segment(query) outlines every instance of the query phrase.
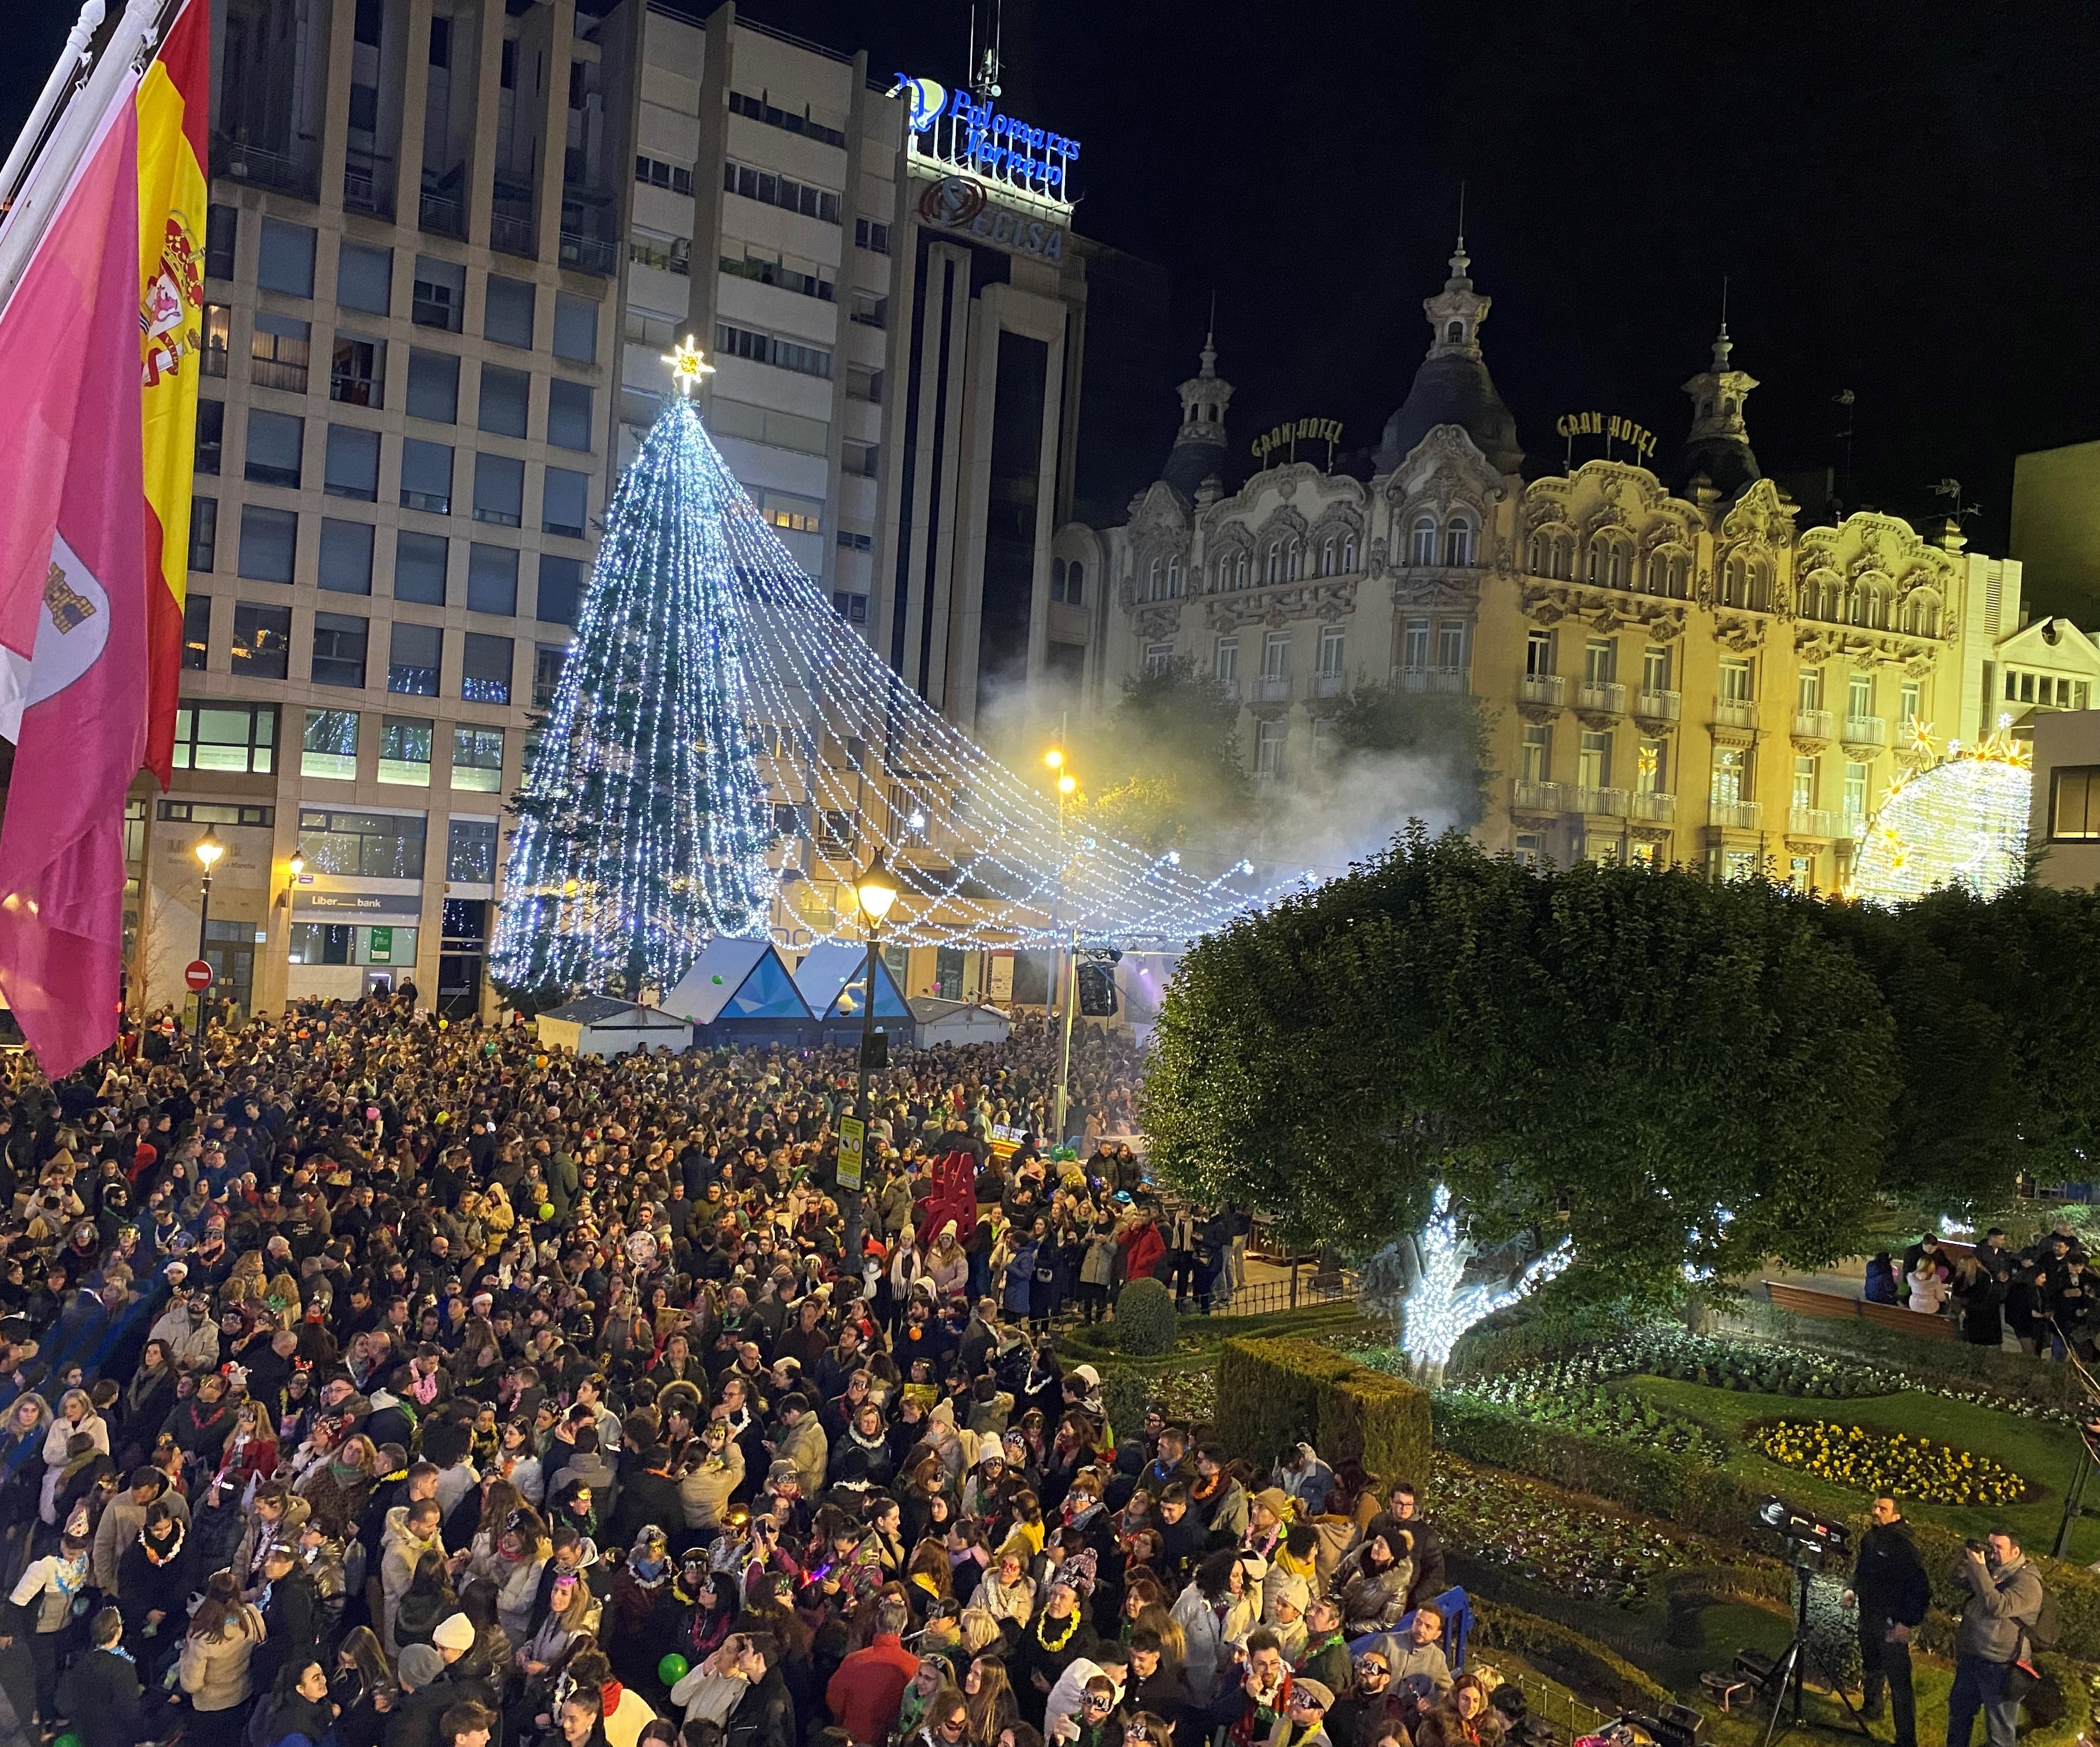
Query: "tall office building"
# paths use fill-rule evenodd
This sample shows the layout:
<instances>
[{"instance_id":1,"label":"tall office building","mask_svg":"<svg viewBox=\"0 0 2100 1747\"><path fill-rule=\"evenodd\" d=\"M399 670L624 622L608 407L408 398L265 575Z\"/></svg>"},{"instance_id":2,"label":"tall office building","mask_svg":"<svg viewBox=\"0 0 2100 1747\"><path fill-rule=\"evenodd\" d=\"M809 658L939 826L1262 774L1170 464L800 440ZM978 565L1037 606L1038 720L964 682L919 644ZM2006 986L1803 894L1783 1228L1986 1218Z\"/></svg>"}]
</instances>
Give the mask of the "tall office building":
<instances>
[{"instance_id":1,"label":"tall office building","mask_svg":"<svg viewBox=\"0 0 2100 1747\"><path fill-rule=\"evenodd\" d=\"M703 410L726 455L771 526L845 616L933 702L968 724L995 679L1078 671L1092 633L1086 612L1052 587L1048 531L1072 512L1088 269L1129 302L1162 301L1156 277L1070 235L1067 174L1078 144L999 117L990 102L882 69L718 10L607 0L214 0L211 212L183 707L171 792L133 791L130 989L148 1006L182 998L183 967L201 949L197 839L209 825L225 843L201 948L225 995L252 1009L412 977L425 997L469 1011L487 999L481 962L501 874L503 808L560 671L607 499L668 383L662 358L673 337L696 333L717 365ZM907 985L959 994L983 987L983 966L929 953Z\"/></svg>"}]
</instances>

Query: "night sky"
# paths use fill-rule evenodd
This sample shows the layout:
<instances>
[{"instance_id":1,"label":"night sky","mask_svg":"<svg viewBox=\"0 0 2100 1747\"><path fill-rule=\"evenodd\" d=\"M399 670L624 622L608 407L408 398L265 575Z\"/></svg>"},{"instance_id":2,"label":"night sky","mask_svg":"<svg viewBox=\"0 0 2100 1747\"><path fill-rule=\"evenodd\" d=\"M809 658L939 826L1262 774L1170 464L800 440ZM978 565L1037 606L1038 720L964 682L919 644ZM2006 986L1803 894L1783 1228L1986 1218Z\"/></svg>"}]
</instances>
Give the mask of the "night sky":
<instances>
[{"instance_id":1,"label":"night sky","mask_svg":"<svg viewBox=\"0 0 2100 1747\"><path fill-rule=\"evenodd\" d=\"M2100 436L2095 67L2100 65L2100 8L2034 0L2011 8L1837 5L1503 4L1005 0L1004 108L1080 140L1079 230L1169 270L1173 316L1157 381L1130 382L1125 416L1171 440L1174 382L1191 372L1215 291L1220 372L1237 385L1231 424L1238 467L1259 430L1301 414L1342 418L1345 447L1366 449L1405 393L1428 338L1418 301L1441 285L1462 178L1475 283L1495 301L1483 335L1486 359L1538 471L1560 464L1559 412L1585 407L1626 414L1659 435L1658 460L1674 455L1688 419L1679 384L1705 363L1727 275L1736 363L1762 382L1747 407L1753 442L1768 473L1842 465L1836 394L1855 393L1853 503L1925 517L1943 476L1961 480L1972 543L2004 551L2017 453ZM965 73L968 0L751 0L752 18L952 85ZM0 92L7 138L62 40L75 0L22 0Z\"/></svg>"}]
</instances>

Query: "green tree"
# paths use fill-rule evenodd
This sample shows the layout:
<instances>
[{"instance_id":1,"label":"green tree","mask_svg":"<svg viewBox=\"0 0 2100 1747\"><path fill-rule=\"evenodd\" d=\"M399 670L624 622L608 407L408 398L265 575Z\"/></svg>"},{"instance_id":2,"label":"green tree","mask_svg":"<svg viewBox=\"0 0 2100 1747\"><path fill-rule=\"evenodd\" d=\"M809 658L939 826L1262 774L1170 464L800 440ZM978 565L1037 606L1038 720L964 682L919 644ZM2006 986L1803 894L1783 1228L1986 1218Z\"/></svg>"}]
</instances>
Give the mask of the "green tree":
<instances>
[{"instance_id":1,"label":"green tree","mask_svg":"<svg viewBox=\"0 0 2100 1747\"><path fill-rule=\"evenodd\" d=\"M1470 829L1484 816L1493 772L1489 747L1491 713L1471 695L1407 692L1392 684L1360 680L1339 702L1333 719L1333 738L1344 765L1371 763L1395 755L1418 760L1450 799L1459 827Z\"/></svg>"},{"instance_id":2,"label":"green tree","mask_svg":"<svg viewBox=\"0 0 2100 1747\"><path fill-rule=\"evenodd\" d=\"M1842 1226L1864 1208L1884 1154L1895 1074L1890 1020L1871 979L1798 897L1763 882L1714 883L1682 872L1615 868L1524 869L1453 832L1433 839L1416 826L1380 860L1203 940L1185 958L1168 992L1143 1094L1152 1161L1164 1179L1194 1195L1274 1210L1299 1239L1340 1243L1362 1256L1420 1226L1437 1182L1449 1184L1468 1234L1489 1245L1524 1230L1565 1230L1583 1260L1645 1281L1674 1277L1683 1265L1736 1273L1771 1255L1801 1266L1829 1261Z\"/></svg>"},{"instance_id":3,"label":"green tree","mask_svg":"<svg viewBox=\"0 0 2100 1747\"><path fill-rule=\"evenodd\" d=\"M1246 818L1252 794L1238 736L1238 705L1228 687L1185 658L1125 680L1121 699L1103 723L1083 733L1074 751L1083 786L1083 812L1102 830L1155 853L1201 844L1214 832Z\"/></svg>"}]
</instances>

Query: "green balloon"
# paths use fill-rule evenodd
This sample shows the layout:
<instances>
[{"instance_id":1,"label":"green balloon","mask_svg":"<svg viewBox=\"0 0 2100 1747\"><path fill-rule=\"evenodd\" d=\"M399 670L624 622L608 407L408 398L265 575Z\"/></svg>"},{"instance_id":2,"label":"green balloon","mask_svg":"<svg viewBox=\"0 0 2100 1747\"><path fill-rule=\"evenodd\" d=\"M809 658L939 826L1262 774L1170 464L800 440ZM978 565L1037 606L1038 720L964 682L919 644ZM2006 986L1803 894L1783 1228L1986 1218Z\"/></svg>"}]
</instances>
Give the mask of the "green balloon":
<instances>
[{"instance_id":1,"label":"green balloon","mask_svg":"<svg viewBox=\"0 0 2100 1747\"><path fill-rule=\"evenodd\" d=\"M673 1651L666 1654L660 1661L658 1668L659 1677L667 1687L675 1685L690 1671L686 1657Z\"/></svg>"},{"instance_id":2,"label":"green balloon","mask_svg":"<svg viewBox=\"0 0 2100 1747\"><path fill-rule=\"evenodd\" d=\"M551 1220L554 1216L555 1209L551 1203L543 1202L538 1208L538 1217L541 1221Z\"/></svg>"},{"instance_id":3,"label":"green balloon","mask_svg":"<svg viewBox=\"0 0 2100 1747\"><path fill-rule=\"evenodd\" d=\"M56 1737L51 1744L51 1747L82 1747L81 1738L76 1734L69 1732Z\"/></svg>"}]
</instances>

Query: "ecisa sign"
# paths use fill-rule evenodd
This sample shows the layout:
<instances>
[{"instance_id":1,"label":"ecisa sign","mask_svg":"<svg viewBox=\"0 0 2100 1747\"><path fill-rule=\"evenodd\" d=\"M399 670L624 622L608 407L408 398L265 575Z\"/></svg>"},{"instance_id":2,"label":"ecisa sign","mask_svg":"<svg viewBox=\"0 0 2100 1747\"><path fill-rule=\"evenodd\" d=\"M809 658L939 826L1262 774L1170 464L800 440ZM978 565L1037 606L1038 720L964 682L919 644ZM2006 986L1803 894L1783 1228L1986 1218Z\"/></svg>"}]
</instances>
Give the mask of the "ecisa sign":
<instances>
[{"instance_id":1,"label":"ecisa sign","mask_svg":"<svg viewBox=\"0 0 2100 1747\"><path fill-rule=\"evenodd\" d=\"M917 205L921 220L932 227L965 232L976 240L1011 252L1030 254L1052 264L1062 262L1066 234L1061 226L990 202L983 187L966 176L949 175L928 186Z\"/></svg>"}]
</instances>

